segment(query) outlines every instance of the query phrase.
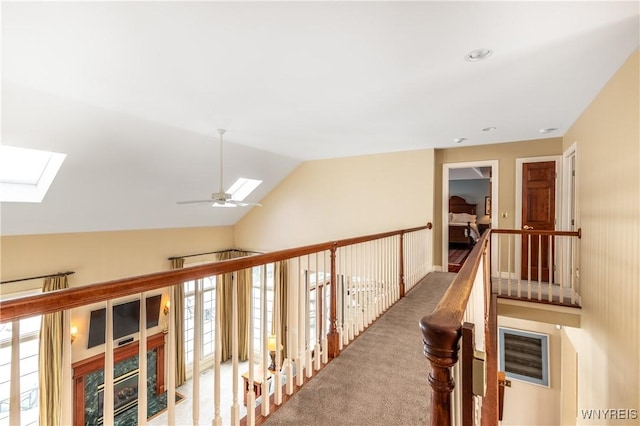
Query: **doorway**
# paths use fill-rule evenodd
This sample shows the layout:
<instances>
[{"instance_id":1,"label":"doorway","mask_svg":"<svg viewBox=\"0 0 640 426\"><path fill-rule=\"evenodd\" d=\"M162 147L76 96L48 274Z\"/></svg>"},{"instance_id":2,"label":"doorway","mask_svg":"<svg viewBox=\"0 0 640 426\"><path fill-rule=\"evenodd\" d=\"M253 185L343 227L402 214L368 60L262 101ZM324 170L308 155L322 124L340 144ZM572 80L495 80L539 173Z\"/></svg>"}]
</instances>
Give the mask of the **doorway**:
<instances>
[{"instance_id":1,"label":"doorway","mask_svg":"<svg viewBox=\"0 0 640 426\"><path fill-rule=\"evenodd\" d=\"M557 206L559 202L558 174L561 169L561 162L559 156L547 157L523 158L516 159L516 229L531 230L555 230L557 221ZM516 264L519 268L518 276L523 280L553 282L554 277L555 251L554 239L549 237L530 236L520 238L519 244L521 248L520 252L516 254Z\"/></svg>"},{"instance_id":2,"label":"doorway","mask_svg":"<svg viewBox=\"0 0 640 426\"><path fill-rule=\"evenodd\" d=\"M451 195L456 195L450 193L450 176L455 173L456 169L479 168L490 167L490 196L488 200L489 212L496 212L499 206L498 197L498 187L499 181L498 168L499 160L485 160L481 161L443 164L442 209L442 270L446 271L449 263L449 237L448 233L449 225L449 199ZM498 223L498 219L496 214L489 214L491 227L497 227ZM484 213L485 211L484 199L481 205L477 206L479 212ZM493 258L497 253L492 251L492 260L491 264L496 265L496 259Z\"/></svg>"}]
</instances>

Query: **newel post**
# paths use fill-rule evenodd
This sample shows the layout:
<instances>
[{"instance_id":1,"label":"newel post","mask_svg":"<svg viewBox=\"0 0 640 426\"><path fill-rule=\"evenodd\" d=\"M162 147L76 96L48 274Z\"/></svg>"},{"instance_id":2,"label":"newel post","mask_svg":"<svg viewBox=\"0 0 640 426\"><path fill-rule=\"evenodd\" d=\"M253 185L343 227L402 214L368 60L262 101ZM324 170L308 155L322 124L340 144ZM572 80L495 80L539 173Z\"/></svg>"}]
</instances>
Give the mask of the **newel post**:
<instances>
[{"instance_id":1,"label":"newel post","mask_svg":"<svg viewBox=\"0 0 640 426\"><path fill-rule=\"evenodd\" d=\"M402 298L405 296L405 285L404 262L404 249L403 251L404 243L404 231L400 232L399 251L399 279L400 277L399 284L399 297Z\"/></svg>"},{"instance_id":2,"label":"newel post","mask_svg":"<svg viewBox=\"0 0 640 426\"><path fill-rule=\"evenodd\" d=\"M461 334L461 326L440 321L433 315L422 317L420 324L423 336L424 353L431 366L431 371L428 377L428 381L431 387L431 426L448 426L452 425L451 410L451 394L455 385L451 373L451 368L458 361L459 341Z\"/></svg>"},{"instance_id":3,"label":"newel post","mask_svg":"<svg viewBox=\"0 0 640 426\"><path fill-rule=\"evenodd\" d=\"M339 335L337 331L337 295L336 272L336 258L337 244L334 243L330 250L330 306L329 319L330 323L329 330L327 337L328 354L329 358L336 358L339 354Z\"/></svg>"}]
</instances>

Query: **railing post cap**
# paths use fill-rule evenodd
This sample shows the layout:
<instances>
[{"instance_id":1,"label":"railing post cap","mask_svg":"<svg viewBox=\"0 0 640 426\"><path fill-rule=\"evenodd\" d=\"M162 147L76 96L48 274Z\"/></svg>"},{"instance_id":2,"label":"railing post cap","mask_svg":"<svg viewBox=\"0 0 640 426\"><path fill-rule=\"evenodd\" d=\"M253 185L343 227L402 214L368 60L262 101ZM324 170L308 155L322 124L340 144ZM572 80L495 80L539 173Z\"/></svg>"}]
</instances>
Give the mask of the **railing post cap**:
<instances>
[{"instance_id":1,"label":"railing post cap","mask_svg":"<svg viewBox=\"0 0 640 426\"><path fill-rule=\"evenodd\" d=\"M449 364L453 365L457 362L459 346L459 340L461 336L461 326L456 327L452 324L445 324L439 321L437 316L432 315L424 316L420 321L420 327L422 331L424 348L424 354L432 361L437 361L441 364Z\"/></svg>"}]
</instances>

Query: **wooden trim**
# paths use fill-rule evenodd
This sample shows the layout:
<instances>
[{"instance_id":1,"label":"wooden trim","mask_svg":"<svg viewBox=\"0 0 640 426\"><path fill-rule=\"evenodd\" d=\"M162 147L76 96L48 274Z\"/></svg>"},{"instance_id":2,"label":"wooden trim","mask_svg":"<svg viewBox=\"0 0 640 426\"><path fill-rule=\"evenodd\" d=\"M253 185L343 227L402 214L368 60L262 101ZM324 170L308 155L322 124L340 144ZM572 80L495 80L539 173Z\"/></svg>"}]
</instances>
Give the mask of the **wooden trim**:
<instances>
[{"instance_id":1,"label":"wooden trim","mask_svg":"<svg viewBox=\"0 0 640 426\"><path fill-rule=\"evenodd\" d=\"M101 353L91 357L72 364L74 389L74 425L80 426L85 424L84 412L85 404L85 397L84 378L89 374L98 370L104 369L105 361L105 354ZM164 362L165 354L165 333L158 333L147 338L147 351L155 350L157 354L156 371L156 395L164 392L165 388L165 366ZM114 348L113 359L114 364L138 354L139 352L139 340L121 347Z\"/></svg>"},{"instance_id":2,"label":"wooden trim","mask_svg":"<svg viewBox=\"0 0 640 426\"><path fill-rule=\"evenodd\" d=\"M404 262L404 232L401 232L399 240L399 298L405 297L405 285Z\"/></svg>"},{"instance_id":3,"label":"wooden trim","mask_svg":"<svg viewBox=\"0 0 640 426\"><path fill-rule=\"evenodd\" d=\"M460 385L461 389L462 421L462 426L471 426L475 425L474 418L473 377L473 367L475 343L474 340L474 323L465 322L462 327L462 337L461 376L461 381Z\"/></svg>"},{"instance_id":4,"label":"wooden trim","mask_svg":"<svg viewBox=\"0 0 640 426\"><path fill-rule=\"evenodd\" d=\"M481 426L493 426L498 424L499 408L498 370L497 323L497 294L491 293L489 303L489 315L485 325L485 357L486 379L486 386L485 395L482 402Z\"/></svg>"},{"instance_id":5,"label":"wooden trim","mask_svg":"<svg viewBox=\"0 0 640 426\"><path fill-rule=\"evenodd\" d=\"M529 230L507 229L491 229L491 233L502 234L530 235L555 236L573 236L581 238L581 228L576 231L567 231L545 230Z\"/></svg>"},{"instance_id":6,"label":"wooden trim","mask_svg":"<svg viewBox=\"0 0 640 426\"><path fill-rule=\"evenodd\" d=\"M431 229L431 222L424 226L354 238L288 249L262 254L233 259L207 264L149 274L100 283L76 287L39 294L16 299L0 301L0 323L27 318L32 316L60 311L79 307L171 286L184 282L209 276L223 274L285 260L318 252L330 250L334 247L340 247L387 237L402 233L418 231L424 229Z\"/></svg>"},{"instance_id":7,"label":"wooden trim","mask_svg":"<svg viewBox=\"0 0 640 426\"><path fill-rule=\"evenodd\" d=\"M451 395L454 385L450 369L458 361L459 341L461 334L461 324L467 304L480 264L480 260L488 247L491 232L484 233L472 250L468 258L436 307L432 314L422 318L420 322L423 337L424 353L431 365L431 372L428 378L431 389L431 402L432 412L430 420L431 426L446 426L452 424L451 411Z\"/></svg>"}]
</instances>

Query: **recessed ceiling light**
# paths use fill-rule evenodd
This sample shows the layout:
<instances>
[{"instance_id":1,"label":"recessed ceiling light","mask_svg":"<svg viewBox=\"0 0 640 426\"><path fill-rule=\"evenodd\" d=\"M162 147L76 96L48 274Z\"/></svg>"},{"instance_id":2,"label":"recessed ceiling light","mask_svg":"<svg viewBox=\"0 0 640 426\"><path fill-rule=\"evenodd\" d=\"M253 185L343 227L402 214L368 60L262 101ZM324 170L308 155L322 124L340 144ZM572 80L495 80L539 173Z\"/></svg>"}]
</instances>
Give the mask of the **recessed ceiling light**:
<instances>
[{"instance_id":1,"label":"recessed ceiling light","mask_svg":"<svg viewBox=\"0 0 640 426\"><path fill-rule=\"evenodd\" d=\"M482 131L486 132L495 131L497 128L493 126L489 127L487 127L482 129Z\"/></svg>"},{"instance_id":2,"label":"recessed ceiling light","mask_svg":"<svg viewBox=\"0 0 640 426\"><path fill-rule=\"evenodd\" d=\"M460 137L459 138L455 138L454 141L454 142L459 143L461 143L467 139L468 138Z\"/></svg>"},{"instance_id":3,"label":"recessed ceiling light","mask_svg":"<svg viewBox=\"0 0 640 426\"><path fill-rule=\"evenodd\" d=\"M480 49L476 49L467 54L465 57L466 60L471 62L480 61L485 59L489 57L493 52L491 49L481 48Z\"/></svg>"},{"instance_id":4,"label":"recessed ceiling light","mask_svg":"<svg viewBox=\"0 0 640 426\"><path fill-rule=\"evenodd\" d=\"M539 133L544 134L545 134L558 130L557 128L541 128L543 129L539 129Z\"/></svg>"}]
</instances>

